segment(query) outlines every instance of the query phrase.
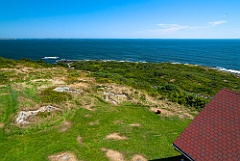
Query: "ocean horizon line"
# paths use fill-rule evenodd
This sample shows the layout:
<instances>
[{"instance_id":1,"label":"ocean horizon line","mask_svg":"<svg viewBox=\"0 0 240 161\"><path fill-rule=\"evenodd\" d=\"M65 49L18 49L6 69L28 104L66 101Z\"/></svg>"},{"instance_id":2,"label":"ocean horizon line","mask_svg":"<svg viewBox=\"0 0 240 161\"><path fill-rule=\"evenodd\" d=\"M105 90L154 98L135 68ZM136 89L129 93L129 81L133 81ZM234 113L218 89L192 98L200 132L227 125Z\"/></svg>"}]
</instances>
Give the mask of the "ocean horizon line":
<instances>
[{"instance_id":1,"label":"ocean horizon line","mask_svg":"<svg viewBox=\"0 0 240 161\"><path fill-rule=\"evenodd\" d=\"M87 39L92 40L96 39L97 40L106 40L104 39L109 40L240 40L240 38L0 38L0 42L2 40L79 40L83 39L82 40L86 39L87 41Z\"/></svg>"}]
</instances>

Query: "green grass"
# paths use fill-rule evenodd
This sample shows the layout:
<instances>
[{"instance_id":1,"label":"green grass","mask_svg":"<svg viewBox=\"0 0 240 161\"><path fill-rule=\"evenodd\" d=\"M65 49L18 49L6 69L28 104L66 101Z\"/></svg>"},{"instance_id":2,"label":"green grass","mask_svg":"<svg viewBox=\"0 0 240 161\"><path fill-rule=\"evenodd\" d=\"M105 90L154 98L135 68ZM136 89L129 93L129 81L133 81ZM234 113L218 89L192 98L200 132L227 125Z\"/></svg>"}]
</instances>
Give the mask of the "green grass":
<instances>
[{"instance_id":1,"label":"green grass","mask_svg":"<svg viewBox=\"0 0 240 161\"><path fill-rule=\"evenodd\" d=\"M12 86L5 86L7 87L2 87L0 88L0 92L2 95L0 97L0 122L10 123L10 117L12 113L16 112L16 111L18 107L17 95L16 91L15 91L10 87Z\"/></svg>"},{"instance_id":2,"label":"green grass","mask_svg":"<svg viewBox=\"0 0 240 161\"><path fill-rule=\"evenodd\" d=\"M66 118L72 125L70 129L63 133L59 132L57 128L50 127L45 130L35 132L33 129L27 129L21 130L23 133L8 135L3 135L0 139L0 156L1 160L40 160L47 160L47 156L56 153L64 151L72 151L77 155L79 159L92 161L96 160L107 160L104 153L100 148L105 148L115 150L121 152L128 159L135 154L141 154L149 159L157 159L176 155L179 154L172 149L171 144L181 131L186 127L190 120L181 120L177 118L167 118L163 116L160 117L152 112L149 112L148 107L141 107L133 105L114 107L111 105L100 103L99 104L94 112L83 109L78 109L70 112L72 115ZM113 133L114 132L118 132L128 138L127 140L121 140L117 141L104 139L106 135ZM83 140L82 146L75 140L79 134ZM134 123L138 123L143 126L138 127L132 127L128 125ZM92 126L88 123L97 121L100 123ZM90 115L90 117L85 117L86 113ZM115 124L117 120L119 123ZM4 128L0 130L4 131Z\"/></svg>"}]
</instances>

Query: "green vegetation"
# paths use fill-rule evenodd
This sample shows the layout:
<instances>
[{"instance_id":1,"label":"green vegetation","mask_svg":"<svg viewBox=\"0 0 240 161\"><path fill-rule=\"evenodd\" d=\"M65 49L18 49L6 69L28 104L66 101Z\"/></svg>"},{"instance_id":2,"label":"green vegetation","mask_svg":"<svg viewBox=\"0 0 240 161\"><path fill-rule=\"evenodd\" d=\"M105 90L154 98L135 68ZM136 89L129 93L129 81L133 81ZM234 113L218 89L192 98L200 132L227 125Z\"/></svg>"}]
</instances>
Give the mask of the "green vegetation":
<instances>
[{"instance_id":1,"label":"green vegetation","mask_svg":"<svg viewBox=\"0 0 240 161\"><path fill-rule=\"evenodd\" d=\"M94 61L77 62L73 64L75 70L56 65L46 64L40 61L36 62L31 60L23 59L17 61L0 58L0 160L7 161L39 161L48 160L48 156L64 152L71 152L80 160L90 161L109 160L105 153L107 148L121 153L125 160L130 160L136 153L150 160L165 158L180 155L171 147L172 143L197 113L196 109L201 109L209 99L208 97L213 95L221 88L226 88L240 92L239 79L231 74L217 71L209 68L166 63L162 64L106 62ZM44 106L55 106L57 110L42 112L27 118L28 124L21 124L16 121L20 111L34 111ZM116 133L127 138L123 140L105 139L107 135ZM57 92L52 90L59 86L66 86L71 87L72 92ZM159 115L155 114L157 108L163 112Z\"/></svg>"},{"instance_id":2,"label":"green vegetation","mask_svg":"<svg viewBox=\"0 0 240 161\"><path fill-rule=\"evenodd\" d=\"M41 92L41 98L42 102L47 103L60 103L71 99L72 97L69 93L65 92L57 92L52 90L55 88L49 88L45 89L45 90Z\"/></svg>"},{"instance_id":3,"label":"green vegetation","mask_svg":"<svg viewBox=\"0 0 240 161\"><path fill-rule=\"evenodd\" d=\"M108 160L101 148L113 149L122 153L126 158L130 159L135 154L140 154L149 159L154 159L177 155L177 154L170 145L179 134L190 121L189 119L182 120L175 118L170 118L160 117L151 112L145 107L133 106L135 105L114 107L113 106L99 103L95 108L98 109L94 112L83 109L78 109L70 112L73 114L65 119L73 124L71 126L66 132L59 132L59 128L50 127L46 127L42 130L37 131L34 129L23 129L10 134L6 134L4 130L9 129L7 124L5 128L1 129L2 134L0 138L0 156L1 160L20 160L29 161L33 160L40 161L47 160L47 156L64 151L71 151L75 153L80 160L87 160L91 161ZM125 140L116 141L103 139L109 134L113 133L117 131L129 139ZM82 144L79 144L76 140L79 135L83 138ZM141 124L141 127L132 127L128 124L132 124L137 123ZM96 124L91 124L92 122L96 122Z\"/></svg>"},{"instance_id":4,"label":"green vegetation","mask_svg":"<svg viewBox=\"0 0 240 161\"><path fill-rule=\"evenodd\" d=\"M159 64L149 63L118 62L112 61L106 62L100 61L79 61L81 62L76 62L72 65L77 69L86 70L91 72L90 76L96 77L99 82L113 83L112 82L126 85L131 86L137 89L141 89L145 90L150 94L154 96L161 94L162 98L166 98L172 101L201 110L209 100L209 98L215 95L221 88L225 88L236 91L240 91L240 80L235 75L228 73L219 71L205 67L187 65L179 64L163 63Z\"/></svg>"}]
</instances>

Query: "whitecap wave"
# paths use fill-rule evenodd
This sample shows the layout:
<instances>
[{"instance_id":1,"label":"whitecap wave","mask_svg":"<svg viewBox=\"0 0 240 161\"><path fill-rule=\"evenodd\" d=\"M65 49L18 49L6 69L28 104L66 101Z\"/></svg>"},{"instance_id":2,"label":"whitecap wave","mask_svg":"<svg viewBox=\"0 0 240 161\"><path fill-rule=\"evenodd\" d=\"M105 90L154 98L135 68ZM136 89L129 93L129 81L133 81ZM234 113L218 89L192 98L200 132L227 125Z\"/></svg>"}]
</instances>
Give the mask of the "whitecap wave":
<instances>
[{"instance_id":1,"label":"whitecap wave","mask_svg":"<svg viewBox=\"0 0 240 161\"><path fill-rule=\"evenodd\" d=\"M216 67L215 69L222 71L228 72L236 74L240 74L240 71L238 70L228 69L220 67Z\"/></svg>"},{"instance_id":2,"label":"whitecap wave","mask_svg":"<svg viewBox=\"0 0 240 161\"><path fill-rule=\"evenodd\" d=\"M229 69L221 67L209 67L207 68L212 68L217 70L231 73L236 74L240 74L240 70ZM200 66L204 67L204 66L196 64L183 63L175 62L169 62L172 64L180 64L192 66Z\"/></svg>"},{"instance_id":3,"label":"whitecap wave","mask_svg":"<svg viewBox=\"0 0 240 161\"><path fill-rule=\"evenodd\" d=\"M60 57L54 57L56 56L52 57L45 57L41 59L58 59Z\"/></svg>"}]
</instances>

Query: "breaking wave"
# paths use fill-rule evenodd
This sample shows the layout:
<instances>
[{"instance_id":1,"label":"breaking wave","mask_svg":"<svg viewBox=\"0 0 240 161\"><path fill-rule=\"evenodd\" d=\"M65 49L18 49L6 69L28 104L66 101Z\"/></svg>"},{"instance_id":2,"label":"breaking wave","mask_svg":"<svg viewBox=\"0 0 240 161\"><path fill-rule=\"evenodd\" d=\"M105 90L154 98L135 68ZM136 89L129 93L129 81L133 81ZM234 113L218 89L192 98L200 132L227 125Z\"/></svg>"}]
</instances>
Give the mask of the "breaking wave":
<instances>
[{"instance_id":1,"label":"breaking wave","mask_svg":"<svg viewBox=\"0 0 240 161\"><path fill-rule=\"evenodd\" d=\"M228 69L220 67L216 67L215 69L222 71L228 72L236 74L240 74L240 71L238 70Z\"/></svg>"},{"instance_id":2,"label":"breaking wave","mask_svg":"<svg viewBox=\"0 0 240 161\"><path fill-rule=\"evenodd\" d=\"M59 59L59 57L43 57L45 58L40 58L43 59Z\"/></svg>"}]
</instances>

